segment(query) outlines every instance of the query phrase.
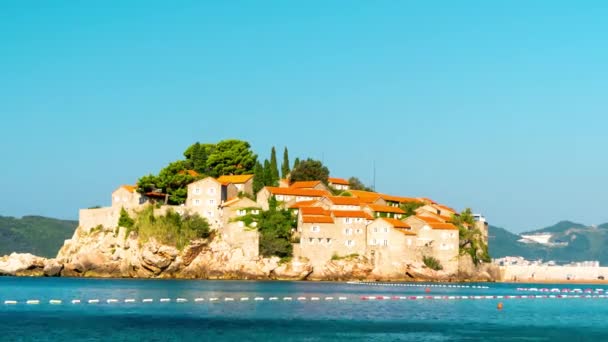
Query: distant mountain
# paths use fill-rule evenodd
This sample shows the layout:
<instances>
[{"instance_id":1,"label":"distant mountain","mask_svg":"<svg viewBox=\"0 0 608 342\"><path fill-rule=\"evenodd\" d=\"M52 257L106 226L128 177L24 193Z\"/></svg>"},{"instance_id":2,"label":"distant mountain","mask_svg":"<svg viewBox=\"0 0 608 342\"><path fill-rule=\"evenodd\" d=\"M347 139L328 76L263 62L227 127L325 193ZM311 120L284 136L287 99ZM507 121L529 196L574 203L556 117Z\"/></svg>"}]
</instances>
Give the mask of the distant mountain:
<instances>
[{"instance_id":1,"label":"distant mountain","mask_svg":"<svg viewBox=\"0 0 608 342\"><path fill-rule=\"evenodd\" d=\"M595 227L589 227L582 224L568 221L562 221L552 226L528 232L522 234L530 235L542 233L549 233L553 236L548 240L550 244L530 243L519 242L520 236L509 232L502 228L489 226L489 248L490 254L494 259L506 256L520 256L532 260L541 259L546 261L553 260L559 263L565 263L590 260L599 260L601 265L608 265L608 223Z\"/></svg>"},{"instance_id":2,"label":"distant mountain","mask_svg":"<svg viewBox=\"0 0 608 342\"><path fill-rule=\"evenodd\" d=\"M549 233L563 233L569 229L576 228L587 228L584 224L577 223L565 220L566 221L561 221L552 226L551 226L536 230L522 233L523 234L528 234Z\"/></svg>"},{"instance_id":3,"label":"distant mountain","mask_svg":"<svg viewBox=\"0 0 608 342\"><path fill-rule=\"evenodd\" d=\"M78 221L62 220L38 216L25 216L19 219L17 218L0 216L0 256L14 252L29 253L45 257L55 257L59 249L63 244L64 240L71 238L78 224Z\"/></svg>"}]
</instances>

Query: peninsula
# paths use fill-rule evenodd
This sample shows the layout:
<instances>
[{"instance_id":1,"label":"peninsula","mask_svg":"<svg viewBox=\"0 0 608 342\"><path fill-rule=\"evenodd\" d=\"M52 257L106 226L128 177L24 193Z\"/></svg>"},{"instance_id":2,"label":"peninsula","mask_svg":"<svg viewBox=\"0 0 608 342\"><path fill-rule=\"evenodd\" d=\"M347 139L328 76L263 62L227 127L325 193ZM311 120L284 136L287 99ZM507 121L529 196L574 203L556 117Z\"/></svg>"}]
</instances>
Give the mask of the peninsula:
<instances>
[{"instance_id":1,"label":"peninsula","mask_svg":"<svg viewBox=\"0 0 608 342\"><path fill-rule=\"evenodd\" d=\"M49 276L232 279L349 280L435 280L439 281L492 280L497 279L496 268L488 264L488 225L483 215L476 215L469 209L460 212L426 197L408 197L376 192L354 177L348 179L331 177L328 169L319 161L308 158L290 163L286 147L280 171L274 147L269 158L261 163L245 141L226 140L213 144L193 144L184 153L185 159L171 163L156 175L143 176L133 185L120 185L112 192L110 206L80 209L79 224L72 238L66 241L54 260L16 254L0 259L0 273L16 275L44 275Z\"/></svg>"}]
</instances>

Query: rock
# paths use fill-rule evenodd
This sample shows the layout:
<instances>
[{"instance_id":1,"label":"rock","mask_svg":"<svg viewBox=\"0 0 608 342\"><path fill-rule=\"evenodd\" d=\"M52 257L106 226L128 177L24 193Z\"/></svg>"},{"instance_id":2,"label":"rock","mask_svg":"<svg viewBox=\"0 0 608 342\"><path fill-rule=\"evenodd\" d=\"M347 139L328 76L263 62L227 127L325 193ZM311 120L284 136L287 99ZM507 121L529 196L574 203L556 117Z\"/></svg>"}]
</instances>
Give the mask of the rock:
<instances>
[{"instance_id":1,"label":"rock","mask_svg":"<svg viewBox=\"0 0 608 342\"><path fill-rule=\"evenodd\" d=\"M44 266L47 259L27 253L13 253L6 257L6 256L0 259L0 275L42 275Z\"/></svg>"},{"instance_id":2,"label":"rock","mask_svg":"<svg viewBox=\"0 0 608 342\"><path fill-rule=\"evenodd\" d=\"M55 259L48 259L43 269L44 275L48 277L55 277L60 275L62 270L63 270L64 265Z\"/></svg>"},{"instance_id":3,"label":"rock","mask_svg":"<svg viewBox=\"0 0 608 342\"><path fill-rule=\"evenodd\" d=\"M313 271L313 267L308 263L306 263L296 260L287 263L283 263L270 272L269 276L273 279L280 280L303 280L307 278Z\"/></svg>"}]
</instances>

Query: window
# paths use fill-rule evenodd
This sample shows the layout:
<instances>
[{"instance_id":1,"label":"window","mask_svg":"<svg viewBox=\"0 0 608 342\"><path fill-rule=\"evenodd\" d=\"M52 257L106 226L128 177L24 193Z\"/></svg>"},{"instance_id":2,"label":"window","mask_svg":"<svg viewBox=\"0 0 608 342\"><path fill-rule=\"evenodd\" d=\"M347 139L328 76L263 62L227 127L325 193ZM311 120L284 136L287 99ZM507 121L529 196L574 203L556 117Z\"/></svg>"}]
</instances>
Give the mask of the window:
<instances>
[{"instance_id":1,"label":"window","mask_svg":"<svg viewBox=\"0 0 608 342\"><path fill-rule=\"evenodd\" d=\"M454 233L450 233L450 238L455 238L456 234Z\"/></svg>"},{"instance_id":2,"label":"window","mask_svg":"<svg viewBox=\"0 0 608 342\"><path fill-rule=\"evenodd\" d=\"M376 232L378 232L378 228L376 227L374 227L374 232L378 233Z\"/></svg>"},{"instance_id":3,"label":"window","mask_svg":"<svg viewBox=\"0 0 608 342\"><path fill-rule=\"evenodd\" d=\"M240 216L244 216L246 213L247 212L243 209L239 209L237 212L237 215Z\"/></svg>"},{"instance_id":4,"label":"window","mask_svg":"<svg viewBox=\"0 0 608 342\"><path fill-rule=\"evenodd\" d=\"M322 244L322 243L324 239L322 238L318 238L318 243L321 244Z\"/></svg>"},{"instance_id":5,"label":"window","mask_svg":"<svg viewBox=\"0 0 608 342\"><path fill-rule=\"evenodd\" d=\"M356 229L355 232L357 234L361 234L362 233L362 229Z\"/></svg>"},{"instance_id":6,"label":"window","mask_svg":"<svg viewBox=\"0 0 608 342\"><path fill-rule=\"evenodd\" d=\"M388 227L384 227L384 232L387 233L388 233Z\"/></svg>"},{"instance_id":7,"label":"window","mask_svg":"<svg viewBox=\"0 0 608 342\"><path fill-rule=\"evenodd\" d=\"M383 240L383 244L384 246L388 246L388 240Z\"/></svg>"},{"instance_id":8,"label":"window","mask_svg":"<svg viewBox=\"0 0 608 342\"><path fill-rule=\"evenodd\" d=\"M199 199L195 199L194 201L194 205L197 206L201 205L200 204L200 200Z\"/></svg>"},{"instance_id":9,"label":"window","mask_svg":"<svg viewBox=\"0 0 608 342\"><path fill-rule=\"evenodd\" d=\"M259 210L255 209L256 210L252 210L252 214L257 215L259 214Z\"/></svg>"},{"instance_id":10,"label":"window","mask_svg":"<svg viewBox=\"0 0 608 342\"><path fill-rule=\"evenodd\" d=\"M214 213L211 211L207 211L206 213L206 217L210 217L208 218L214 217Z\"/></svg>"},{"instance_id":11,"label":"window","mask_svg":"<svg viewBox=\"0 0 608 342\"><path fill-rule=\"evenodd\" d=\"M354 240L347 240L345 243L346 246L351 247L355 245L355 244Z\"/></svg>"},{"instance_id":12,"label":"window","mask_svg":"<svg viewBox=\"0 0 608 342\"><path fill-rule=\"evenodd\" d=\"M283 195L277 195L276 198L277 201L283 201Z\"/></svg>"},{"instance_id":13,"label":"window","mask_svg":"<svg viewBox=\"0 0 608 342\"><path fill-rule=\"evenodd\" d=\"M346 217L348 218L344 218L344 222L347 224L351 224L352 220L353 219Z\"/></svg>"},{"instance_id":14,"label":"window","mask_svg":"<svg viewBox=\"0 0 608 342\"><path fill-rule=\"evenodd\" d=\"M348 228L344 229L344 234L347 235L352 235L352 228Z\"/></svg>"},{"instance_id":15,"label":"window","mask_svg":"<svg viewBox=\"0 0 608 342\"><path fill-rule=\"evenodd\" d=\"M376 245L377 241L376 239L372 239L371 243L369 244L373 245Z\"/></svg>"},{"instance_id":16,"label":"window","mask_svg":"<svg viewBox=\"0 0 608 342\"><path fill-rule=\"evenodd\" d=\"M200 192L201 189L197 187L197 188L194 189L194 193L196 194L200 194L201 190Z\"/></svg>"},{"instance_id":17,"label":"window","mask_svg":"<svg viewBox=\"0 0 608 342\"><path fill-rule=\"evenodd\" d=\"M212 187L213 188L209 188L208 190L208 194L211 195L215 195L216 191L216 189Z\"/></svg>"},{"instance_id":18,"label":"window","mask_svg":"<svg viewBox=\"0 0 608 342\"><path fill-rule=\"evenodd\" d=\"M209 205L215 205L215 199L209 199L208 202Z\"/></svg>"},{"instance_id":19,"label":"window","mask_svg":"<svg viewBox=\"0 0 608 342\"><path fill-rule=\"evenodd\" d=\"M316 233L320 232L320 227L318 226L312 226L311 229L311 231Z\"/></svg>"},{"instance_id":20,"label":"window","mask_svg":"<svg viewBox=\"0 0 608 342\"><path fill-rule=\"evenodd\" d=\"M313 238L309 238L309 242L310 244L314 244L314 240L316 239Z\"/></svg>"},{"instance_id":21,"label":"window","mask_svg":"<svg viewBox=\"0 0 608 342\"><path fill-rule=\"evenodd\" d=\"M326 242L329 246L332 242L332 239L330 238L326 238Z\"/></svg>"}]
</instances>

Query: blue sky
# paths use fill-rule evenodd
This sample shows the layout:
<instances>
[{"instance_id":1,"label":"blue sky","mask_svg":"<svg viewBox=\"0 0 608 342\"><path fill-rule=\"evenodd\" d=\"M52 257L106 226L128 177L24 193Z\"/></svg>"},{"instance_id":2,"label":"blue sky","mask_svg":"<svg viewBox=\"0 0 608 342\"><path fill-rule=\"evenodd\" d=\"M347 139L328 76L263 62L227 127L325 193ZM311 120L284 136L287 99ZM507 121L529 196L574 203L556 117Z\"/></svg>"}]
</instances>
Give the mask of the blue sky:
<instances>
[{"instance_id":1,"label":"blue sky","mask_svg":"<svg viewBox=\"0 0 608 342\"><path fill-rule=\"evenodd\" d=\"M322 158L336 177L357 176L369 184L375 161L377 190L401 195L429 197L458 209L469 207L485 214L492 223L516 231L546 226L564 218L590 224L608 222L606 187L608 164L605 151L608 142L605 92L608 87L607 5L603 2L519 1L309 1L305 2L267 1L181 1L176 4L163 1L5 1L0 4L0 104L2 153L0 215L18 216L32 214L77 219L78 208L109 204L112 190L181 157L182 151L194 141L211 142L234 137L249 141L261 157L267 157L271 146L288 146L291 156Z\"/></svg>"}]
</instances>

